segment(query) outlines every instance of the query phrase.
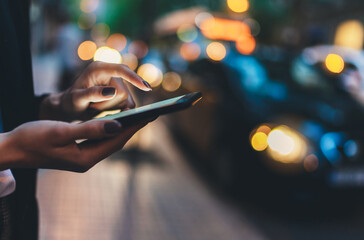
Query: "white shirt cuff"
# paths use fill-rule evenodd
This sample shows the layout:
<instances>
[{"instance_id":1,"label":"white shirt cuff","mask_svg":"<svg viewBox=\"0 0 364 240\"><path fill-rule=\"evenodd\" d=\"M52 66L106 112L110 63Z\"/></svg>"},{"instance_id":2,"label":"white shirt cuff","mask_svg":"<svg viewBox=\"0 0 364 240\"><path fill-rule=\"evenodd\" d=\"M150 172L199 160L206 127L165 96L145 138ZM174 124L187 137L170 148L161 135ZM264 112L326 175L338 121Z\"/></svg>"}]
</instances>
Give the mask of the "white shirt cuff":
<instances>
[{"instance_id":1,"label":"white shirt cuff","mask_svg":"<svg viewBox=\"0 0 364 240\"><path fill-rule=\"evenodd\" d=\"M0 171L0 197L4 197L8 195L9 195L15 191L16 183L14 178L9 168L8 170Z\"/></svg>"}]
</instances>

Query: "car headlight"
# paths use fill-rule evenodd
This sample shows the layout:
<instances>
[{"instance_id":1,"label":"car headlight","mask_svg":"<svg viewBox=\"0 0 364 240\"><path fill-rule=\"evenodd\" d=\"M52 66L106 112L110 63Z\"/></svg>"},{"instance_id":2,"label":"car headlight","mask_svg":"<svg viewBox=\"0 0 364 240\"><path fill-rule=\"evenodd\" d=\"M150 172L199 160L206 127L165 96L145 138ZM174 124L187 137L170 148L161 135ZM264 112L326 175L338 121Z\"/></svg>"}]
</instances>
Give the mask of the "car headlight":
<instances>
[{"instance_id":1,"label":"car headlight","mask_svg":"<svg viewBox=\"0 0 364 240\"><path fill-rule=\"evenodd\" d=\"M307 141L304 136L299 133L293 129L289 127L284 125L280 125L272 128L266 125L262 125L252 132L250 139L251 144L254 150L259 151L264 151L269 157L275 161L288 164L293 163L299 163L303 162L308 152L308 146Z\"/></svg>"}]
</instances>

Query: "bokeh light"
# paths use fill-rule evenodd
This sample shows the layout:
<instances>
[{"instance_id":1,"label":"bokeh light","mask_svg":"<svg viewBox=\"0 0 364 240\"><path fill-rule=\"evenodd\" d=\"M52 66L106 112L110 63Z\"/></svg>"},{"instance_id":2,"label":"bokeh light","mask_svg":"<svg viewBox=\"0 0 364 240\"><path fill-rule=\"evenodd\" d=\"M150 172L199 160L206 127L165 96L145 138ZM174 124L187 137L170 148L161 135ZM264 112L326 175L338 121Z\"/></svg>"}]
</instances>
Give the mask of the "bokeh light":
<instances>
[{"instance_id":1,"label":"bokeh light","mask_svg":"<svg viewBox=\"0 0 364 240\"><path fill-rule=\"evenodd\" d=\"M358 152L358 146L356 142L352 140L348 140L344 145L344 148L343 149L346 156L350 157L354 157Z\"/></svg>"},{"instance_id":2,"label":"bokeh light","mask_svg":"<svg viewBox=\"0 0 364 240\"><path fill-rule=\"evenodd\" d=\"M251 35L254 36L260 35L259 34L261 30L261 27L258 21L252 18L246 18L248 19L244 19L244 23L246 23L249 27L251 31Z\"/></svg>"},{"instance_id":3,"label":"bokeh light","mask_svg":"<svg viewBox=\"0 0 364 240\"><path fill-rule=\"evenodd\" d=\"M268 145L267 138L269 137L263 132L257 132L252 136L251 140L251 144L254 150L258 151L262 151L266 149Z\"/></svg>"},{"instance_id":4,"label":"bokeh light","mask_svg":"<svg viewBox=\"0 0 364 240\"><path fill-rule=\"evenodd\" d=\"M108 36L110 32L110 29L108 25L104 23L99 23L94 26L93 27L91 31L91 36L94 41L104 41Z\"/></svg>"},{"instance_id":5,"label":"bokeh light","mask_svg":"<svg viewBox=\"0 0 364 240\"><path fill-rule=\"evenodd\" d=\"M95 43L91 41L85 41L81 43L78 48L78 55L80 59L86 61L92 59L96 51L97 47Z\"/></svg>"},{"instance_id":6,"label":"bokeh light","mask_svg":"<svg viewBox=\"0 0 364 240\"><path fill-rule=\"evenodd\" d=\"M176 91L181 85L182 80L180 75L177 73L173 72L169 72L164 75L164 76L162 84L163 89L170 92Z\"/></svg>"},{"instance_id":7,"label":"bokeh light","mask_svg":"<svg viewBox=\"0 0 364 240\"><path fill-rule=\"evenodd\" d=\"M201 23L201 31L205 37L211 39L216 40L237 41L243 36L251 36L251 32L250 28L246 23L239 21L220 18L208 18Z\"/></svg>"},{"instance_id":8,"label":"bokeh light","mask_svg":"<svg viewBox=\"0 0 364 240\"><path fill-rule=\"evenodd\" d=\"M194 41L197 37L198 35L196 27L192 25L188 24L184 24L180 26L177 31L177 35L180 40L184 42L190 42Z\"/></svg>"},{"instance_id":9,"label":"bokeh light","mask_svg":"<svg viewBox=\"0 0 364 240\"><path fill-rule=\"evenodd\" d=\"M136 40L131 43L128 48L129 53L131 53L135 55L138 59L144 58L148 53L148 48L147 44L143 41L139 40Z\"/></svg>"},{"instance_id":10,"label":"bokeh light","mask_svg":"<svg viewBox=\"0 0 364 240\"><path fill-rule=\"evenodd\" d=\"M81 12L82 11L86 13L90 13L93 12L98 8L99 4L99 0L81 0L80 5Z\"/></svg>"},{"instance_id":11,"label":"bokeh light","mask_svg":"<svg viewBox=\"0 0 364 240\"><path fill-rule=\"evenodd\" d=\"M240 13L246 12L249 8L249 1L247 0L227 0L227 4L228 6L233 12Z\"/></svg>"},{"instance_id":12,"label":"bokeh light","mask_svg":"<svg viewBox=\"0 0 364 240\"><path fill-rule=\"evenodd\" d=\"M309 155L305 157L303 162L304 166L304 168L307 172L311 172L316 171L319 165L319 160L315 154L309 154Z\"/></svg>"},{"instance_id":13,"label":"bokeh light","mask_svg":"<svg viewBox=\"0 0 364 240\"><path fill-rule=\"evenodd\" d=\"M226 54L226 49L224 45L222 43L218 42L213 42L209 44L206 49L206 52L209 58L215 61L220 61L225 58Z\"/></svg>"},{"instance_id":14,"label":"bokeh light","mask_svg":"<svg viewBox=\"0 0 364 240\"><path fill-rule=\"evenodd\" d=\"M261 126L257 128L256 132L262 132L266 134L267 135L271 132L271 128L265 125L261 125Z\"/></svg>"},{"instance_id":15,"label":"bokeh light","mask_svg":"<svg viewBox=\"0 0 364 240\"><path fill-rule=\"evenodd\" d=\"M105 46L97 49L94 56L94 61L102 61L102 62L118 64L122 63L122 58L120 54L117 50Z\"/></svg>"},{"instance_id":16,"label":"bokeh light","mask_svg":"<svg viewBox=\"0 0 364 240\"><path fill-rule=\"evenodd\" d=\"M92 28L96 22L96 15L92 13L88 14L84 13L82 13L79 18L78 21L78 25L80 29L84 29L83 30Z\"/></svg>"},{"instance_id":17,"label":"bokeh light","mask_svg":"<svg viewBox=\"0 0 364 240\"><path fill-rule=\"evenodd\" d=\"M246 35L242 35L236 42L236 46L237 50L242 54L247 55L253 54L252 53L255 49L256 45L256 41L255 41L254 37Z\"/></svg>"},{"instance_id":18,"label":"bokeh light","mask_svg":"<svg viewBox=\"0 0 364 240\"><path fill-rule=\"evenodd\" d=\"M342 57L336 54L328 54L328 55L325 60L325 63L326 67L330 72L335 73L341 73L344 68L344 61Z\"/></svg>"},{"instance_id":19,"label":"bokeh light","mask_svg":"<svg viewBox=\"0 0 364 240\"><path fill-rule=\"evenodd\" d=\"M271 149L283 155L287 155L291 153L293 151L294 147L294 140L289 136L285 134L282 130L276 129L269 134L269 145Z\"/></svg>"},{"instance_id":20,"label":"bokeh light","mask_svg":"<svg viewBox=\"0 0 364 240\"><path fill-rule=\"evenodd\" d=\"M187 60L188 61L193 61L195 60L200 56L201 52L200 46L196 43L185 43L183 44L182 44L180 49L180 53L183 59Z\"/></svg>"},{"instance_id":21,"label":"bokeh light","mask_svg":"<svg viewBox=\"0 0 364 240\"><path fill-rule=\"evenodd\" d=\"M125 36L124 35L119 33L114 33L116 34L113 34L107 39L106 44L109 47L118 50L120 52L125 48L127 44L127 40Z\"/></svg>"},{"instance_id":22,"label":"bokeh light","mask_svg":"<svg viewBox=\"0 0 364 240\"><path fill-rule=\"evenodd\" d=\"M202 23L207 20L210 19L210 20L214 20L214 18L212 14L207 12L200 12L200 13L196 15L195 20L195 24L200 28L202 28ZM209 29L204 29L207 30Z\"/></svg>"},{"instance_id":23,"label":"bokeh light","mask_svg":"<svg viewBox=\"0 0 364 240\"><path fill-rule=\"evenodd\" d=\"M133 54L129 53L125 53L127 54L122 54L122 63L126 65L131 69L134 71L135 71L138 65L138 61L137 57Z\"/></svg>"},{"instance_id":24,"label":"bokeh light","mask_svg":"<svg viewBox=\"0 0 364 240\"><path fill-rule=\"evenodd\" d=\"M337 29L334 44L338 46L347 47L359 50L362 50L363 46L364 36L364 29L363 25L360 21L354 20L349 20L340 24Z\"/></svg>"},{"instance_id":25,"label":"bokeh light","mask_svg":"<svg viewBox=\"0 0 364 240\"><path fill-rule=\"evenodd\" d=\"M275 160L279 162L286 163L297 163L302 161L307 152L307 144L301 135L295 131L288 127L283 125L275 128L269 133L267 141L268 141L268 154Z\"/></svg>"},{"instance_id":26,"label":"bokeh light","mask_svg":"<svg viewBox=\"0 0 364 240\"><path fill-rule=\"evenodd\" d=\"M163 79L163 74L161 70L154 65L149 63L147 63L140 66L137 71L137 74L143 78L146 81L153 87L156 87L160 85Z\"/></svg>"}]
</instances>

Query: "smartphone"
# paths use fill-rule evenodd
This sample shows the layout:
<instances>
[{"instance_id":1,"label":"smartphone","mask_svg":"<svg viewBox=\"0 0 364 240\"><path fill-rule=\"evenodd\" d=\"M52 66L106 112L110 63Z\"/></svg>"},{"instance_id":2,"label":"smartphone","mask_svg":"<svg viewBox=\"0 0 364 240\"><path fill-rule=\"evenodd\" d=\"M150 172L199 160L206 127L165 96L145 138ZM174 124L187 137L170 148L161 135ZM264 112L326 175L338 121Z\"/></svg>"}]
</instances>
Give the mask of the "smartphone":
<instances>
[{"instance_id":1,"label":"smartphone","mask_svg":"<svg viewBox=\"0 0 364 240\"><path fill-rule=\"evenodd\" d=\"M124 126L135 124L137 122L155 117L166 114L182 110L194 105L202 98L202 92L194 92L196 93L191 93L177 97L165 100L147 105L128 110L118 113L106 116L98 119L105 120L118 120Z\"/></svg>"}]
</instances>

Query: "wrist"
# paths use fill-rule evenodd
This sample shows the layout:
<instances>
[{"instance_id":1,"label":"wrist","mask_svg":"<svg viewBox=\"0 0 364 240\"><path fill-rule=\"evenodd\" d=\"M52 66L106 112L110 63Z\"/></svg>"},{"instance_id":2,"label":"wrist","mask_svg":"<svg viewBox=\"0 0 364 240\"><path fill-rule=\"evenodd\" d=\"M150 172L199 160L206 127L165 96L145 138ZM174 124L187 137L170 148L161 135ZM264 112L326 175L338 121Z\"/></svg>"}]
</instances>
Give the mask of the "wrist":
<instances>
[{"instance_id":1,"label":"wrist","mask_svg":"<svg viewBox=\"0 0 364 240\"><path fill-rule=\"evenodd\" d=\"M16 148L16 144L12 142L11 137L11 133L1 133L0 136L0 171L12 168L17 167L19 166L22 159L24 159L22 156L22 151Z\"/></svg>"}]
</instances>

